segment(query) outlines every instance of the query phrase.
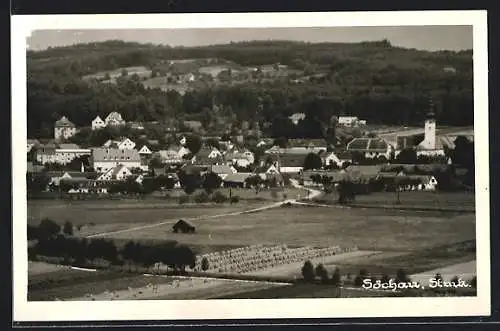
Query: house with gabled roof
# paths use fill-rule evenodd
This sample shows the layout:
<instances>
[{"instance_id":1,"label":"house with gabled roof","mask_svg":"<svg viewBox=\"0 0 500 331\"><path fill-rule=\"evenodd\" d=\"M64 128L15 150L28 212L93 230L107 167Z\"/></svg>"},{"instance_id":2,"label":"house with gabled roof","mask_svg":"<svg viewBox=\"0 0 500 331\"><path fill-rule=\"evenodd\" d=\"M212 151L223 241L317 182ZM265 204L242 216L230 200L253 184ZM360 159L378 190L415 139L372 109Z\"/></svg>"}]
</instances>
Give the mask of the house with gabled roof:
<instances>
[{"instance_id":1,"label":"house with gabled roof","mask_svg":"<svg viewBox=\"0 0 500 331\"><path fill-rule=\"evenodd\" d=\"M99 116L96 116L96 117L93 121L92 119L91 126L92 130L96 130L101 129L107 126L106 125L105 121Z\"/></svg>"},{"instance_id":2,"label":"house with gabled roof","mask_svg":"<svg viewBox=\"0 0 500 331\"><path fill-rule=\"evenodd\" d=\"M90 160L92 166L96 171L101 173L106 172L111 169L121 164L125 166L130 169L137 168L141 168L141 159L139 154L137 150L133 149L102 148L92 148L92 154Z\"/></svg>"},{"instance_id":3,"label":"house with gabled roof","mask_svg":"<svg viewBox=\"0 0 500 331\"><path fill-rule=\"evenodd\" d=\"M251 173L231 173L233 174L228 174L223 180L223 186L225 187L240 188L244 188L246 185L246 179L255 174Z\"/></svg>"},{"instance_id":4,"label":"house with gabled roof","mask_svg":"<svg viewBox=\"0 0 500 331\"><path fill-rule=\"evenodd\" d=\"M216 174L224 180L229 174L233 174L237 173L237 171L234 167L226 165L211 165L210 167L210 171Z\"/></svg>"},{"instance_id":5,"label":"house with gabled roof","mask_svg":"<svg viewBox=\"0 0 500 331\"><path fill-rule=\"evenodd\" d=\"M148 148L149 147L145 145L140 148L142 149L139 149L139 154L142 155L148 155L152 154L152 151Z\"/></svg>"},{"instance_id":6,"label":"house with gabled roof","mask_svg":"<svg viewBox=\"0 0 500 331\"><path fill-rule=\"evenodd\" d=\"M108 126L116 126L125 125L126 123L126 121L122 118L121 114L115 111L110 113L107 116L104 121L107 127Z\"/></svg>"},{"instance_id":7,"label":"house with gabled roof","mask_svg":"<svg viewBox=\"0 0 500 331\"><path fill-rule=\"evenodd\" d=\"M54 139L58 141L67 139L71 137L77 133L77 130L75 125L68 119L64 116L62 116L59 120L55 122L54 129Z\"/></svg>"},{"instance_id":8,"label":"house with gabled roof","mask_svg":"<svg viewBox=\"0 0 500 331\"><path fill-rule=\"evenodd\" d=\"M120 139L116 140L110 140L106 141L103 145L103 147L108 148L127 149L132 150L130 149L134 149L136 145L133 141L126 137L121 137Z\"/></svg>"},{"instance_id":9,"label":"house with gabled roof","mask_svg":"<svg viewBox=\"0 0 500 331\"><path fill-rule=\"evenodd\" d=\"M119 181L124 180L129 177L132 176L132 172L125 166L122 164L120 164L116 166L101 174L97 179L99 181L106 181L117 180Z\"/></svg>"},{"instance_id":10,"label":"house with gabled roof","mask_svg":"<svg viewBox=\"0 0 500 331\"><path fill-rule=\"evenodd\" d=\"M306 115L303 113L293 113L289 118L293 123L293 124L297 125L299 121L305 119Z\"/></svg>"},{"instance_id":11,"label":"house with gabled roof","mask_svg":"<svg viewBox=\"0 0 500 331\"><path fill-rule=\"evenodd\" d=\"M333 164L340 168L345 164L349 163L350 165L352 162L352 155L353 154L348 151L331 151L333 152L326 153L323 158L323 163L325 167L331 166Z\"/></svg>"}]
</instances>

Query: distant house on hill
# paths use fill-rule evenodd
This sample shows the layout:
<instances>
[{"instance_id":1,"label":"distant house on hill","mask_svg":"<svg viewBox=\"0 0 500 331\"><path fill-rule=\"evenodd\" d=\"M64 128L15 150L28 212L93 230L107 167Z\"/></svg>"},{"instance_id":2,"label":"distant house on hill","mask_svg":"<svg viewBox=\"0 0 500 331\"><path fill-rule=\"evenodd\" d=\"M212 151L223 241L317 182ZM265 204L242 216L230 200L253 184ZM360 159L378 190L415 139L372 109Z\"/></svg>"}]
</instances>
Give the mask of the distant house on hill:
<instances>
[{"instance_id":1,"label":"distant house on hill","mask_svg":"<svg viewBox=\"0 0 500 331\"><path fill-rule=\"evenodd\" d=\"M294 113L294 114L289 117L289 118L293 123L293 124L297 125L299 121L305 119L305 117L306 117L304 113Z\"/></svg>"},{"instance_id":2,"label":"distant house on hill","mask_svg":"<svg viewBox=\"0 0 500 331\"><path fill-rule=\"evenodd\" d=\"M116 112L111 112L105 119L104 121L107 127L108 126L116 126L125 125L126 123L125 119L124 121L120 113Z\"/></svg>"},{"instance_id":3,"label":"distant house on hill","mask_svg":"<svg viewBox=\"0 0 500 331\"><path fill-rule=\"evenodd\" d=\"M100 116L96 116L96 117L93 121L92 119L91 126L92 130L97 130L106 127L106 124L104 120L102 120Z\"/></svg>"},{"instance_id":4,"label":"distant house on hill","mask_svg":"<svg viewBox=\"0 0 500 331\"><path fill-rule=\"evenodd\" d=\"M62 116L60 120L56 121L54 127L54 139L58 141L70 138L71 137L76 134L77 130L75 125L64 116Z\"/></svg>"},{"instance_id":5,"label":"distant house on hill","mask_svg":"<svg viewBox=\"0 0 500 331\"><path fill-rule=\"evenodd\" d=\"M185 127L186 127L194 132L200 132L203 127L202 123L199 121L184 121L183 123Z\"/></svg>"},{"instance_id":6,"label":"distant house on hill","mask_svg":"<svg viewBox=\"0 0 500 331\"><path fill-rule=\"evenodd\" d=\"M195 233L195 226L191 223L187 221L183 220L179 220L172 228L174 233L180 233L178 232L185 233Z\"/></svg>"},{"instance_id":7,"label":"distant house on hill","mask_svg":"<svg viewBox=\"0 0 500 331\"><path fill-rule=\"evenodd\" d=\"M339 116L338 119L338 124L342 126L349 127L357 126L359 122L359 121L358 117L352 116Z\"/></svg>"},{"instance_id":8,"label":"distant house on hill","mask_svg":"<svg viewBox=\"0 0 500 331\"><path fill-rule=\"evenodd\" d=\"M103 147L108 148L127 149L132 150L130 149L134 149L136 145L133 141L126 137L123 137L118 140L110 140L106 141L103 145Z\"/></svg>"}]
</instances>

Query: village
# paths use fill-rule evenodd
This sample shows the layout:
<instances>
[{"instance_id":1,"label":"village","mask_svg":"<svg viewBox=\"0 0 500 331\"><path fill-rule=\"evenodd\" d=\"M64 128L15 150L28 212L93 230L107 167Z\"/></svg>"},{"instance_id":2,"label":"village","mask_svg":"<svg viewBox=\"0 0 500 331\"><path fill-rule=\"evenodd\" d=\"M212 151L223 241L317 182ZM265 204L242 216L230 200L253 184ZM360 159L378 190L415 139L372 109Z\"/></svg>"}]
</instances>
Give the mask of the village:
<instances>
[{"instance_id":1,"label":"village","mask_svg":"<svg viewBox=\"0 0 500 331\"><path fill-rule=\"evenodd\" d=\"M436 123L433 114L429 113L423 129L423 138L418 139L420 132L409 135L405 131L353 138L343 146L327 146L325 140L302 140L292 146L278 146L273 139L263 138L253 146L263 152L258 157L246 146L241 136L231 137L199 137L202 145L192 152L187 145L187 140L196 133L177 133L178 143L166 149L160 149L155 145L138 145L127 137L107 141L101 146L90 146L83 148L69 141L80 130L65 116L54 123L54 139L46 142L30 139L27 144L28 162L27 173L33 175L44 175L50 179L43 191L58 188L64 183L68 194L106 194L113 183L132 179L140 185L145 179L162 175L172 179L173 188L181 188L177 170L196 171L202 175L210 171L220 177L222 187L246 187L252 183L251 178L257 176L263 182L272 181L279 186L284 186L283 176L299 180L302 185L309 186L319 184L313 181L314 175L331 176L334 184L346 180L373 179L398 175L418 180L411 189L434 191L439 183L431 171L423 175L393 171L398 168L387 164L396 164L401 151L414 150L417 157L426 159L424 163L441 164L440 169L452 163L451 158L446 156L445 150L454 150L454 133L436 134ZM107 127L123 127L128 125L137 130L144 129L135 123L126 123L118 112L112 112L104 120L97 116L91 123L92 130L101 130ZM366 126L366 122L353 117L338 117L338 127ZM301 118L300 113L290 116L295 125ZM306 165L306 159L310 154L318 156ZM59 165L59 171L50 170L53 164ZM219 143L210 145L205 142L209 139ZM468 133L467 138L473 138L473 134Z\"/></svg>"}]
</instances>

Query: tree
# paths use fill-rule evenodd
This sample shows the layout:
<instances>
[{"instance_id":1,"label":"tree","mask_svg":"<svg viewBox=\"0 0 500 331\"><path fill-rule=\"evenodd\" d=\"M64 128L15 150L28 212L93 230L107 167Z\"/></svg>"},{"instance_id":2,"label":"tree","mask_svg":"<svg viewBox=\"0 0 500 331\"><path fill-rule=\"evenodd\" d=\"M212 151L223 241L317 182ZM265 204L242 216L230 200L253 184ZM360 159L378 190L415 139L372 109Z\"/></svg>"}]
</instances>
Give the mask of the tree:
<instances>
[{"instance_id":1,"label":"tree","mask_svg":"<svg viewBox=\"0 0 500 331\"><path fill-rule=\"evenodd\" d=\"M73 224L70 222L68 221L64 223L63 229L63 233L69 236L72 236L73 234Z\"/></svg>"},{"instance_id":2,"label":"tree","mask_svg":"<svg viewBox=\"0 0 500 331\"><path fill-rule=\"evenodd\" d=\"M322 165L322 160L320 156L318 154L314 153L311 153L307 154L304 160L304 170L307 170L314 169L312 170L321 169Z\"/></svg>"},{"instance_id":3,"label":"tree","mask_svg":"<svg viewBox=\"0 0 500 331\"><path fill-rule=\"evenodd\" d=\"M477 288L477 276L474 276L471 281L470 284L472 287L473 288Z\"/></svg>"},{"instance_id":4,"label":"tree","mask_svg":"<svg viewBox=\"0 0 500 331\"><path fill-rule=\"evenodd\" d=\"M312 282L315 278L315 270L313 265L311 261L309 260L305 262L301 270L302 275L304 280L308 282Z\"/></svg>"},{"instance_id":5,"label":"tree","mask_svg":"<svg viewBox=\"0 0 500 331\"><path fill-rule=\"evenodd\" d=\"M273 146L277 146L281 148L286 148L288 144L288 142L287 138L283 137L279 137L273 140Z\"/></svg>"},{"instance_id":6,"label":"tree","mask_svg":"<svg viewBox=\"0 0 500 331\"><path fill-rule=\"evenodd\" d=\"M414 164L418 163L417 154L415 150L411 148L406 148L408 149L403 149L396 157L396 161L397 163L406 164Z\"/></svg>"},{"instance_id":7,"label":"tree","mask_svg":"<svg viewBox=\"0 0 500 331\"><path fill-rule=\"evenodd\" d=\"M209 265L208 259L205 257L203 257L201 261L201 267L203 271L207 271L208 270L210 266Z\"/></svg>"},{"instance_id":8,"label":"tree","mask_svg":"<svg viewBox=\"0 0 500 331\"><path fill-rule=\"evenodd\" d=\"M338 202L341 204L346 204L351 202L354 201L355 197L355 192L354 185L355 184L350 181L341 181L338 185L337 189L338 193Z\"/></svg>"},{"instance_id":9,"label":"tree","mask_svg":"<svg viewBox=\"0 0 500 331\"><path fill-rule=\"evenodd\" d=\"M193 155L198 153L202 146L202 142L200 137L197 135L193 134L186 136L186 146Z\"/></svg>"},{"instance_id":10,"label":"tree","mask_svg":"<svg viewBox=\"0 0 500 331\"><path fill-rule=\"evenodd\" d=\"M216 189L220 187L222 183L222 179L215 173L211 172L208 172L203 175L202 182L202 186L208 194L210 194Z\"/></svg>"},{"instance_id":11,"label":"tree","mask_svg":"<svg viewBox=\"0 0 500 331\"><path fill-rule=\"evenodd\" d=\"M315 274L321 278L322 283L326 284L329 280L328 272L326 268L325 268L323 264L319 264L316 266L315 273Z\"/></svg>"},{"instance_id":12,"label":"tree","mask_svg":"<svg viewBox=\"0 0 500 331\"><path fill-rule=\"evenodd\" d=\"M38 227L38 232L40 237L43 238L49 238L54 236L60 233L61 229L60 225L56 223L50 219L44 217Z\"/></svg>"}]
</instances>

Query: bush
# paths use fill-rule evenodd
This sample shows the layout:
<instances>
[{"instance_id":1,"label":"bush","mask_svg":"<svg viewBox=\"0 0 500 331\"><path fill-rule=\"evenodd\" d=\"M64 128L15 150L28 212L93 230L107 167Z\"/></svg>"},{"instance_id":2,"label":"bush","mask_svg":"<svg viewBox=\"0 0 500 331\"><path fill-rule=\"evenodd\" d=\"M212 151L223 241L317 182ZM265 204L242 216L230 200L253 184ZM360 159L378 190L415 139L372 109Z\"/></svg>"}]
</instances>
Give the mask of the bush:
<instances>
[{"instance_id":1,"label":"bush","mask_svg":"<svg viewBox=\"0 0 500 331\"><path fill-rule=\"evenodd\" d=\"M206 203L210 201L210 199L207 193L205 192L201 192L195 196L195 202L198 203Z\"/></svg>"},{"instance_id":2,"label":"bush","mask_svg":"<svg viewBox=\"0 0 500 331\"><path fill-rule=\"evenodd\" d=\"M334 272L332 276L331 282L336 286L339 286L341 283L341 276L339 268L337 267Z\"/></svg>"},{"instance_id":3,"label":"bush","mask_svg":"<svg viewBox=\"0 0 500 331\"><path fill-rule=\"evenodd\" d=\"M179 204L182 204L189 203L190 199L190 197L186 195L183 195L179 197Z\"/></svg>"},{"instance_id":4,"label":"bush","mask_svg":"<svg viewBox=\"0 0 500 331\"><path fill-rule=\"evenodd\" d=\"M212 197L212 201L216 203L224 203L228 201L228 200L227 196L222 193L218 191L214 193Z\"/></svg>"},{"instance_id":5,"label":"bush","mask_svg":"<svg viewBox=\"0 0 500 331\"><path fill-rule=\"evenodd\" d=\"M230 199L230 203L233 204L238 203L240 200L239 196L232 196Z\"/></svg>"},{"instance_id":6,"label":"bush","mask_svg":"<svg viewBox=\"0 0 500 331\"><path fill-rule=\"evenodd\" d=\"M63 229L63 233L69 236L72 236L73 234L73 224L70 222L68 221L64 223Z\"/></svg>"},{"instance_id":7,"label":"bush","mask_svg":"<svg viewBox=\"0 0 500 331\"><path fill-rule=\"evenodd\" d=\"M363 282L363 276L362 278L359 274L354 280L354 285L357 286L361 286Z\"/></svg>"}]
</instances>

